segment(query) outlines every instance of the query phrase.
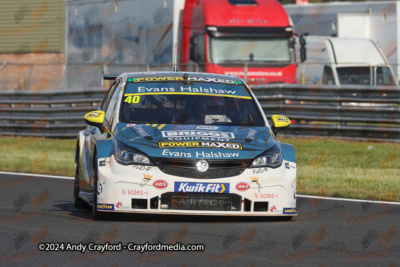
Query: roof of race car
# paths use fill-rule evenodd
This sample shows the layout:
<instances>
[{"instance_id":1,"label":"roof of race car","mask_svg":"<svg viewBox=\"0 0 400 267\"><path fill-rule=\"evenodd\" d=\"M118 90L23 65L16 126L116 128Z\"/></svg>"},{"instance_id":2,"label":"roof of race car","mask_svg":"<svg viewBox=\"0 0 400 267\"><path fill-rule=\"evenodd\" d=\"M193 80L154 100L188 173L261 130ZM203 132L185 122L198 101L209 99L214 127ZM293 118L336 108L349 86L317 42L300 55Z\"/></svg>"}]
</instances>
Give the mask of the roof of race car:
<instances>
[{"instance_id":1,"label":"roof of race car","mask_svg":"<svg viewBox=\"0 0 400 267\"><path fill-rule=\"evenodd\" d=\"M236 76L232 76L217 74L204 73L192 72L135 72L133 73L126 73L127 77L127 79L138 78L142 78L165 77L183 77L185 73L186 74L187 74L189 79L192 78L202 78L217 79L221 79L234 81L239 82L243 82L243 80Z\"/></svg>"}]
</instances>

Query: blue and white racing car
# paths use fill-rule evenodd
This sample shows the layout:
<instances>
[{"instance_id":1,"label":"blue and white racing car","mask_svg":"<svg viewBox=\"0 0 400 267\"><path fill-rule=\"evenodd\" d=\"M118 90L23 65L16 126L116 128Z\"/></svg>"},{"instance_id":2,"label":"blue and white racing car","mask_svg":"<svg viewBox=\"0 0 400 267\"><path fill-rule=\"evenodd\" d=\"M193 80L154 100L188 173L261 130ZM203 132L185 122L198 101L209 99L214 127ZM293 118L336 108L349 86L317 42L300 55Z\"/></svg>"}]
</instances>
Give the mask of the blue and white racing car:
<instances>
[{"instance_id":1,"label":"blue and white racing car","mask_svg":"<svg viewBox=\"0 0 400 267\"><path fill-rule=\"evenodd\" d=\"M256 98L246 84L239 77L199 73L159 72L154 73L125 73L119 76L106 76L114 81L98 110L85 114L85 120L88 125L78 136L75 160L77 164L73 199L75 208L92 207L93 218L98 219L104 212L118 212L164 214L229 215L252 216L296 216L296 163L293 145L280 143L275 136L277 132L289 126L291 121L284 116L272 115L272 126L270 126Z\"/></svg>"}]
</instances>

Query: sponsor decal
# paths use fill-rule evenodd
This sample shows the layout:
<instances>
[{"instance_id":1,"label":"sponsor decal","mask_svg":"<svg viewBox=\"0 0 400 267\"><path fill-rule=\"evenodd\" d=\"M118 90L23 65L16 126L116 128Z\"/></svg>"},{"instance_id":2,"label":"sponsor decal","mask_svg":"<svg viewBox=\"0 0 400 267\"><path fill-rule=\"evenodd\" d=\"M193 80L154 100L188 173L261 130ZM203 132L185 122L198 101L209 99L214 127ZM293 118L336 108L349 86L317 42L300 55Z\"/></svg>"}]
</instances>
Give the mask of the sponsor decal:
<instances>
[{"instance_id":1,"label":"sponsor decal","mask_svg":"<svg viewBox=\"0 0 400 267\"><path fill-rule=\"evenodd\" d=\"M88 118L95 117L99 117L101 113L97 112L93 112L86 117Z\"/></svg>"},{"instance_id":2,"label":"sponsor decal","mask_svg":"<svg viewBox=\"0 0 400 267\"><path fill-rule=\"evenodd\" d=\"M144 174L144 176L143 180L140 185L142 187L148 183L151 179L153 176L154 175Z\"/></svg>"},{"instance_id":3,"label":"sponsor decal","mask_svg":"<svg viewBox=\"0 0 400 267\"><path fill-rule=\"evenodd\" d=\"M284 117L280 117L279 116L278 121L282 121L286 122L286 118Z\"/></svg>"},{"instance_id":4,"label":"sponsor decal","mask_svg":"<svg viewBox=\"0 0 400 267\"><path fill-rule=\"evenodd\" d=\"M280 161L280 159L281 155L278 153L274 153L274 157L276 161Z\"/></svg>"},{"instance_id":5,"label":"sponsor decal","mask_svg":"<svg viewBox=\"0 0 400 267\"><path fill-rule=\"evenodd\" d=\"M247 191L250 187L250 185L244 182L241 182L236 185L236 189L239 191Z\"/></svg>"},{"instance_id":6,"label":"sponsor decal","mask_svg":"<svg viewBox=\"0 0 400 267\"><path fill-rule=\"evenodd\" d=\"M128 81L133 82L140 82L159 81L184 81L184 79L181 75L181 77L150 77L136 78L128 79ZM238 81L229 80L225 79L211 78L191 77L188 77L188 79L186 80L193 81L209 82L220 83L238 84L242 84L242 82Z\"/></svg>"},{"instance_id":7,"label":"sponsor decal","mask_svg":"<svg viewBox=\"0 0 400 267\"><path fill-rule=\"evenodd\" d=\"M126 127L131 127L136 126L136 124L127 124Z\"/></svg>"},{"instance_id":8,"label":"sponsor decal","mask_svg":"<svg viewBox=\"0 0 400 267\"><path fill-rule=\"evenodd\" d=\"M200 151L202 152L196 151L195 153L187 152L180 152L172 151L168 149L164 149L162 153L163 156L174 157L188 158L192 158L193 156L196 158L232 158L239 157L239 153L232 153L214 152L208 152Z\"/></svg>"},{"instance_id":9,"label":"sponsor decal","mask_svg":"<svg viewBox=\"0 0 400 267\"><path fill-rule=\"evenodd\" d=\"M196 129L205 130L216 130L220 127L212 126L197 126Z\"/></svg>"},{"instance_id":10,"label":"sponsor decal","mask_svg":"<svg viewBox=\"0 0 400 267\"><path fill-rule=\"evenodd\" d=\"M296 169L296 166L292 164L289 163L291 162L285 162L285 167L288 169Z\"/></svg>"},{"instance_id":11,"label":"sponsor decal","mask_svg":"<svg viewBox=\"0 0 400 267\"><path fill-rule=\"evenodd\" d=\"M123 195L148 195L148 191L146 190L138 190L136 189L132 190L128 190L122 189L121 191Z\"/></svg>"},{"instance_id":12,"label":"sponsor decal","mask_svg":"<svg viewBox=\"0 0 400 267\"><path fill-rule=\"evenodd\" d=\"M179 125L174 128L176 130L207 130L216 130L220 127L214 126L204 126L188 125Z\"/></svg>"},{"instance_id":13,"label":"sponsor decal","mask_svg":"<svg viewBox=\"0 0 400 267\"><path fill-rule=\"evenodd\" d=\"M174 187L174 192L198 193L229 193L229 183L206 183L184 182L175 182Z\"/></svg>"},{"instance_id":14,"label":"sponsor decal","mask_svg":"<svg viewBox=\"0 0 400 267\"><path fill-rule=\"evenodd\" d=\"M255 198L267 199L271 199L278 198L278 195L276 194L263 193L259 194L255 193Z\"/></svg>"},{"instance_id":15,"label":"sponsor decal","mask_svg":"<svg viewBox=\"0 0 400 267\"><path fill-rule=\"evenodd\" d=\"M172 137L212 137L216 138L233 139L235 138L234 134L229 132L206 131L196 130L191 130L193 131L187 130L184 130L180 131L162 131L162 136L167 138Z\"/></svg>"},{"instance_id":16,"label":"sponsor decal","mask_svg":"<svg viewBox=\"0 0 400 267\"><path fill-rule=\"evenodd\" d=\"M188 87L181 86L180 88L176 88L170 87L171 88L164 87L160 87L162 88L156 87L148 88L144 86L139 86L137 89L137 93L130 93L123 95L126 97L124 102L133 103L139 103L140 99L140 95L150 95L155 93L170 94L187 94L191 95L195 94L196 95L200 94L211 95L216 95L230 97L236 97L249 99L252 97L246 96L239 96L237 90L227 90L219 88L211 88L213 87L206 88L201 86L197 87L188 86Z\"/></svg>"},{"instance_id":17,"label":"sponsor decal","mask_svg":"<svg viewBox=\"0 0 400 267\"><path fill-rule=\"evenodd\" d=\"M114 210L114 204L110 204L98 203L97 206L97 210Z\"/></svg>"},{"instance_id":18,"label":"sponsor decal","mask_svg":"<svg viewBox=\"0 0 400 267\"><path fill-rule=\"evenodd\" d=\"M283 214L296 214L296 208L283 208Z\"/></svg>"},{"instance_id":19,"label":"sponsor decal","mask_svg":"<svg viewBox=\"0 0 400 267\"><path fill-rule=\"evenodd\" d=\"M128 206L123 206L122 202L120 201L118 201L115 205L115 209L124 210L129 210L132 208Z\"/></svg>"},{"instance_id":20,"label":"sponsor decal","mask_svg":"<svg viewBox=\"0 0 400 267\"><path fill-rule=\"evenodd\" d=\"M171 137L167 138L164 138L170 141L211 141L224 142L228 142L231 140L229 139L220 138L208 137Z\"/></svg>"},{"instance_id":21,"label":"sponsor decal","mask_svg":"<svg viewBox=\"0 0 400 267\"><path fill-rule=\"evenodd\" d=\"M261 168L254 168L253 170L253 174L258 174L263 173L268 171L268 168L267 167L263 167Z\"/></svg>"},{"instance_id":22,"label":"sponsor decal","mask_svg":"<svg viewBox=\"0 0 400 267\"><path fill-rule=\"evenodd\" d=\"M153 168L152 167L141 165L132 165L132 168L137 170L144 171L149 171Z\"/></svg>"},{"instance_id":23,"label":"sponsor decal","mask_svg":"<svg viewBox=\"0 0 400 267\"><path fill-rule=\"evenodd\" d=\"M272 212L276 211L276 209L277 209L275 205L273 206L269 209L271 213Z\"/></svg>"},{"instance_id":24,"label":"sponsor decal","mask_svg":"<svg viewBox=\"0 0 400 267\"><path fill-rule=\"evenodd\" d=\"M153 184L153 186L159 189L165 189L168 185L168 183L164 180L156 180Z\"/></svg>"},{"instance_id":25,"label":"sponsor decal","mask_svg":"<svg viewBox=\"0 0 400 267\"><path fill-rule=\"evenodd\" d=\"M176 130L190 130L197 129L197 126L193 125L179 125L174 128Z\"/></svg>"},{"instance_id":26,"label":"sponsor decal","mask_svg":"<svg viewBox=\"0 0 400 267\"><path fill-rule=\"evenodd\" d=\"M99 160L99 166L102 167L106 165L106 161L105 160L101 160L100 162Z\"/></svg>"},{"instance_id":27,"label":"sponsor decal","mask_svg":"<svg viewBox=\"0 0 400 267\"><path fill-rule=\"evenodd\" d=\"M233 149L242 150L242 145L239 143L231 143L219 142L199 141L185 141L181 142L171 141L169 142L159 142L159 146L160 148L179 147L203 147L218 148L222 148Z\"/></svg>"},{"instance_id":28,"label":"sponsor decal","mask_svg":"<svg viewBox=\"0 0 400 267\"><path fill-rule=\"evenodd\" d=\"M119 157L122 158L126 158L127 156L127 151L121 151Z\"/></svg>"}]
</instances>

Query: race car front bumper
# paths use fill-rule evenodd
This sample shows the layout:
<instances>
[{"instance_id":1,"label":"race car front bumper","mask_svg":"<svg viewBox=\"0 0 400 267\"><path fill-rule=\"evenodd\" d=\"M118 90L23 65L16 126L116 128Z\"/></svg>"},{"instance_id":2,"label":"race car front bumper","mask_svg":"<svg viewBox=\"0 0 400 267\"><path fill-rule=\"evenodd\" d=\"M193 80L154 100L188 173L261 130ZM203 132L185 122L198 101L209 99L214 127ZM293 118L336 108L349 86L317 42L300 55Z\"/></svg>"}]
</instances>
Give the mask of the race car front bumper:
<instances>
[{"instance_id":1,"label":"race car front bumper","mask_svg":"<svg viewBox=\"0 0 400 267\"><path fill-rule=\"evenodd\" d=\"M99 159L98 166L98 198L97 211L162 214L176 214L256 216L296 216L296 163L284 161L281 166L275 169L269 168L247 168L239 175L231 177L207 179L203 178L188 178L171 175L164 173L156 166L130 165L125 166L116 162L114 156L104 159Z\"/></svg>"}]
</instances>

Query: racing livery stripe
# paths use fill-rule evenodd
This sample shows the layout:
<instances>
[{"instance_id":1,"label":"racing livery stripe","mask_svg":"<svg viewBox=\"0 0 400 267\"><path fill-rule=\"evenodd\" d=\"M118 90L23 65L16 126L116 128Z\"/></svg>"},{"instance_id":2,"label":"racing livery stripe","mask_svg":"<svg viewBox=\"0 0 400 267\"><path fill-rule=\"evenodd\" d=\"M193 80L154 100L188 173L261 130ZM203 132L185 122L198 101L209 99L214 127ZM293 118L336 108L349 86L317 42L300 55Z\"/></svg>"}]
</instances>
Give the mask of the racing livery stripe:
<instances>
[{"instance_id":1,"label":"racing livery stripe","mask_svg":"<svg viewBox=\"0 0 400 267\"><path fill-rule=\"evenodd\" d=\"M253 99L249 96L239 96L222 94L204 93L194 93L176 92L156 92L152 93L133 93L125 94L124 97L128 96L143 95L171 95L175 94L176 95L199 95L214 96L229 97L247 99Z\"/></svg>"}]
</instances>

